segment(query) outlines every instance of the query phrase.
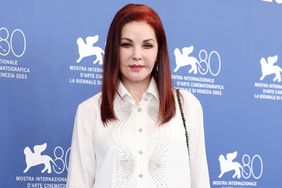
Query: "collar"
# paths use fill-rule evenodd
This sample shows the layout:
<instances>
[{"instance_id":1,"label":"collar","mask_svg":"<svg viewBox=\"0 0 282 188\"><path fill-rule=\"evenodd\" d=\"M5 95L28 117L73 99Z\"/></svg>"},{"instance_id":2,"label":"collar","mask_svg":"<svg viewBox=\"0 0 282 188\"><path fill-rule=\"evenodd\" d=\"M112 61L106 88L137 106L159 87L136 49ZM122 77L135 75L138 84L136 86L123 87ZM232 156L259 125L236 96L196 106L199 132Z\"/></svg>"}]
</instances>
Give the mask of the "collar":
<instances>
[{"instance_id":1,"label":"collar","mask_svg":"<svg viewBox=\"0 0 282 188\"><path fill-rule=\"evenodd\" d=\"M146 91L143 95L143 97L150 97L147 95L152 95L159 103L159 95L158 91L157 84L154 78L152 78L148 87ZM118 93L116 98L119 101L123 99L128 98L134 103L133 101L133 97L132 96L121 81L119 81L118 84Z\"/></svg>"},{"instance_id":2,"label":"collar","mask_svg":"<svg viewBox=\"0 0 282 188\"><path fill-rule=\"evenodd\" d=\"M148 93L152 94L159 103L159 94L157 84L154 78L152 78L150 82L149 86L146 92L145 93L145 94Z\"/></svg>"},{"instance_id":3,"label":"collar","mask_svg":"<svg viewBox=\"0 0 282 188\"><path fill-rule=\"evenodd\" d=\"M114 103L115 112L117 116L120 120L124 120L128 119L128 118L132 112L132 105L135 105L135 102L133 98L129 92L121 81L119 81L118 86L118 92L115 96ZM149 104L147 108L149 116L154 120L156 121L159 105L158 107L159 101L159 95L157 87L157 85L154 79L152 78L148 87L146 91L143 95L141 101L139 105L144 105L145 103Z\"/></svg>"},{"instance_id":4,"label":"collar","mask_svg":"<svg viewBox=\"0 0 282 188\"><path fill-rule=\"evenodd\" d=\"M118 86L118 93L120 98L124 98L126 96L133 97L131 95L124 85L121 81L119 81Z\"/></svg>"}]
</instances>

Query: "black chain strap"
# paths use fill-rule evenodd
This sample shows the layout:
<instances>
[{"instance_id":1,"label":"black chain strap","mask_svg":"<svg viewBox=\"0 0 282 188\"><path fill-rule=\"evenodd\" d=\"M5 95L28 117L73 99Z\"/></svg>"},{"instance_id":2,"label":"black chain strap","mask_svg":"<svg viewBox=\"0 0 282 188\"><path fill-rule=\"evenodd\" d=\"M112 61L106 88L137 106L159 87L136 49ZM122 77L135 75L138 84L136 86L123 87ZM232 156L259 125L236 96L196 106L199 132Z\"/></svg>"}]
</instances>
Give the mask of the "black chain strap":
<instances>
[{"instance_id":1,"label":"black chain strap","mask_svg":"<svg viewBox=\"0 0 282 188\"><path fill-rule=\"evenodd\" d=\"M187 132L186 122L183 111L182 104L180 98L180 94L179 89L176 90L177 98L177 99L181 115L183 123L184 128L185 130L186 142L188 153L189 162L190 166L189 164L190 176L191 174L191 168L190 153L189 139L188 130Z\"/></svg>"}]
</instances>

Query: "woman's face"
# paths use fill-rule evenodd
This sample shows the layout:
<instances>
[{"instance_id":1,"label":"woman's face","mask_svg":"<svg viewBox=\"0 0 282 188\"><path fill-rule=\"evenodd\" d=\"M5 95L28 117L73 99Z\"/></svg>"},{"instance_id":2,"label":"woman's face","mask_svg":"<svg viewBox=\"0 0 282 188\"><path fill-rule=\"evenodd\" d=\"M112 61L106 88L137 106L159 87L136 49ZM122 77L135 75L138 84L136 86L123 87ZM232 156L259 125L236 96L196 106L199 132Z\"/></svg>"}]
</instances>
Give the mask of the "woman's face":
<instances>
[{"instance_id":1,"label":"woman's face","mask_svg":"<svg viewBox=\"0 0 282 188\"><path fill-rule=\"evenodd\" d=\"M121 38L119 50L120 56L120 65L121 77L122 81L128 84L144 82L145 83L149 83L151 78L151 73L154 67L156 60L158 52L158 45L154 29L148 24L145 22L138 22L134 21L128 23L123 26L121 33Z\"/></svg>"}]
</instances>

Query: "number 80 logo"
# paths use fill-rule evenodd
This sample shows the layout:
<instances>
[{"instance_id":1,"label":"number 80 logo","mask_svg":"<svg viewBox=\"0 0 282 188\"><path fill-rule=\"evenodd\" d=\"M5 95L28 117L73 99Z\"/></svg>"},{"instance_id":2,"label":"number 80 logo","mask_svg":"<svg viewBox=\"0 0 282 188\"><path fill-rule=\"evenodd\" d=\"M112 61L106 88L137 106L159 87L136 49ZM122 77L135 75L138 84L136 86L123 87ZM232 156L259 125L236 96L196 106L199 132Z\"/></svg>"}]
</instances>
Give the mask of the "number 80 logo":
<instances>
[{"instance_id":1,"label":"number 80 logo","mask_svg":"<svg viewBox=\"0 0 282 188\"><path fill-rule=\"evenodd\" d=\"M58 174L59 174L63 173L66 168L67 172L69 170L68 168L68 164L70 153L70 149L72 148L67 148L69 149L65 152L63 148L59 146L58 146L54 149L53 153L55 158L54 161L56 165L53 166L53 170Z\"/></svg>"},{"instance_id":2,"label":"number 80 logo","mask_svg":"<svg viewBox=\"0 0 282 188\"><path fill-rule=\"evenodd\" d=\"M26 48L26 39L25 35L23 31L19 29L16 29L10 34L7 28L3 27L1 27L0 30L0 55L5 56L9 54L10 52L11 51L14 56L18 57L22 57L25 52ZM20 46L22 46L21 49L16 49L16 45L17 47ZM16 39L20 39L21 38L22 40L19 40L15 41L15 37ZM19 43L19 41L23 42L22 43L21 45ZM18 35L20 36L17 36Z\"/></svg>"},{"instance_id":3,"label":"number 80 logo","mask_svg":"<svg viewBox=\"0 0 282 188\"><path fill-rule=\"evenodd\" d=\"M198 71L201 73L199 74L206 75L209 71L212 76L216 76L220 73L221 67L221 59L219 53L216 51L212 51L209 55L206 50L201 50L199 53L199 62ZM212 63L212 56L213 56L218 59L213 63L215 64L214 67L216 68L213 68Z\"/></svg>"},{"instance_id":4,"label":"number 80 logo","mask_svg":"<svg viewBox=\"0 0 282 188\"><path fill-rule=\"evenodd\" d=\"M244 179L250 179L248 178L252 177L256 179L260 179L263 173L263 162L262 158L258 155L254 155L252 158L248 155L246 154L242 157L242 161L243 165L242 167L245 173L246 171L247 173L247 175L246 176L243 172L242 175ZM255 168L256 170L258 172L255 172ZM256 161L258 162L255 162Z\"/></svg>"}]
</instances>

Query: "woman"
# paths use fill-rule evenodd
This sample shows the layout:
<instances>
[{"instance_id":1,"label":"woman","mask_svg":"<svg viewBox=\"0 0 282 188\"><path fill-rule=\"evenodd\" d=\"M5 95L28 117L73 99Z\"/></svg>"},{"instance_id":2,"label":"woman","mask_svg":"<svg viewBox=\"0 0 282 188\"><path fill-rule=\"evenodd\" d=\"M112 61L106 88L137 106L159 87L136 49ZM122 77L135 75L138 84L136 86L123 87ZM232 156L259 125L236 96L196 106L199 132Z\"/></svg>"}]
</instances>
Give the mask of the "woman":
<instances>
[{"instance_id":1,"label":"woman","mask_svg":"<svg viewBox=\"0 0 282 188\"><path fill-rule=\"evenodd\" d=\"M184 124L175 91L172 87L167 46L165 33L160 19L156 12L145 5L129 4L117 12L111 24L107 39L104 61L103 83L101 92L80 104L77 111L73 133L71 153L67 187L72 188L105 188L112 187L121 188L125 187L130 188L138 187L143 188L205 188L209 187L208 169L205 150L202 109L198 100L191 94L185 91L180 91L183 116L187 121L187 132L185 132Z\"/></svg>"}]
</instances>

